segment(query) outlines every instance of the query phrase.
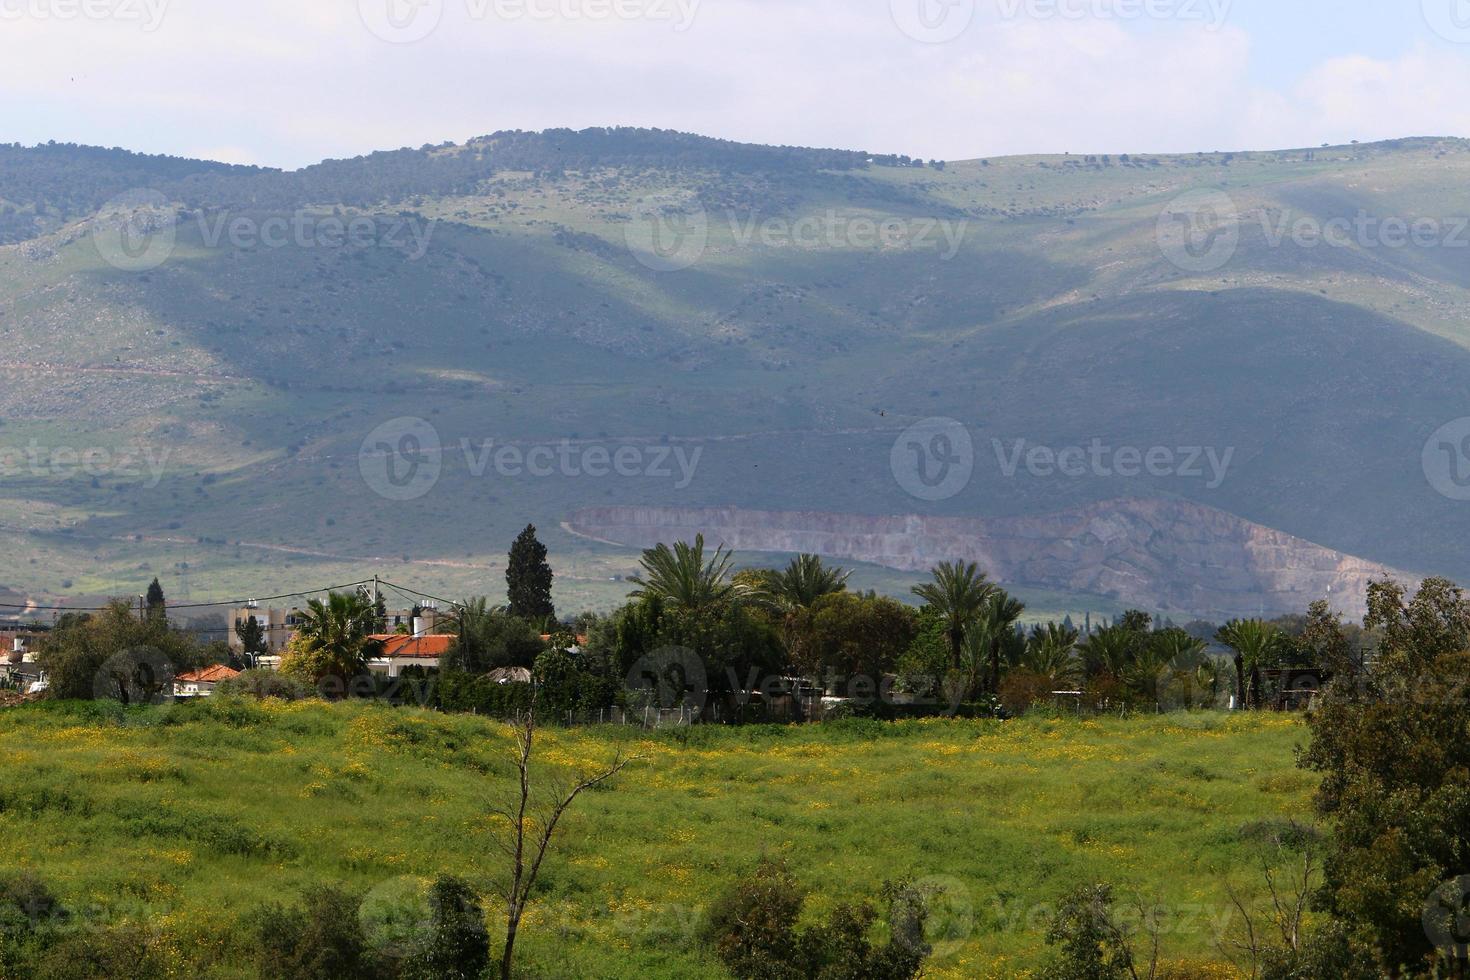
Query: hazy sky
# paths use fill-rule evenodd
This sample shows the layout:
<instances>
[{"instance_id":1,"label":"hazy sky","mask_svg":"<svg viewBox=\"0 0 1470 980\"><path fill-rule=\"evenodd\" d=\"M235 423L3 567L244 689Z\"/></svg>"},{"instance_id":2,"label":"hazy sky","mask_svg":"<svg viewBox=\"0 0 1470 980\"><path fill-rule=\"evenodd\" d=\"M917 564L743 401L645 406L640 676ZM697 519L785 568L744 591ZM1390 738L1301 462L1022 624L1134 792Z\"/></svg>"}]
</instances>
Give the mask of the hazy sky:
<instances>
[{"instance_id":1,"label":"hazy sky","mask_svg":"<svg viewBox=\"0 0 1470 980\"><path fill-rule=\"evenodd\" d=\"M671 128L748 141L833 146L954 159L1027 152L1145 152L1270 148L1415 135L1470 135L1470 0L0 0L0 142L69 141L288 167L380 149L467 138L501 129L622 124Z\"/></svg>"}]
</instances>

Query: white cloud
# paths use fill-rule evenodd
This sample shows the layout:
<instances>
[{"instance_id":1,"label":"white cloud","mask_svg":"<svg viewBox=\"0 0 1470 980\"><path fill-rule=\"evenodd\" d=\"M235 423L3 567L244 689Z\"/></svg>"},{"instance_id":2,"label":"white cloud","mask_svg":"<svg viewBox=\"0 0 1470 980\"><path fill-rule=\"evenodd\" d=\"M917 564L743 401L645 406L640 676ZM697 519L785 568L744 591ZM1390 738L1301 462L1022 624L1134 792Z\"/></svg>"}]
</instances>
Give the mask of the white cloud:
<instances>
[{"instance_id":1,"label":"white cloud","mask_svg":"<svg viewBox=\"0 0 1470 980\"><path fill-rule=\"evenodd\" d=\"M885 0L445 0L438 29L416 44L387 44L365 28L356 0L171 0L156 32L133 23L26 18L0 22L0 102L25 108L8 118L0 139L35 141L56 138L184 154L211 147L232 159L291 166L375 149L459 139L499 129L625 124L663 126L746 140L843 146L952 158L1027 152L1112 152L1247 148L1470 131L1470 110L1456 94L1470 90L1470 59L1459 49L1420 47L1395 60L1372 60L1351 53L1311 66L1284 88L1256 84L1250 36L1237 25L1209 31L1197 22L1129 22L1111 18L1000 17L1002 0L989 0L956 41L920 44L899 30ZM650 12L648 19L588 19L592 9ZM528 14L560 4L583 15L540 20ZM361 0L409 5L419 0Z\"/></svg>"}]
</instances>

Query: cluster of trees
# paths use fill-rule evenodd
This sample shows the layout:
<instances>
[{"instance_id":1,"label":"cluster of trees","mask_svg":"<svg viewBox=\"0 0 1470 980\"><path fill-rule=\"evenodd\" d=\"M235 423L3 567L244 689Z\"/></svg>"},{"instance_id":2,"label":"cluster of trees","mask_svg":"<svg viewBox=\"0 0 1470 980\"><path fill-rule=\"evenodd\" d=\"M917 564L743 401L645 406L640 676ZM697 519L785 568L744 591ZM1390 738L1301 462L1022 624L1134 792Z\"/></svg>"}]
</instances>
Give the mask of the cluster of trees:
<instances>
[{"instance_id":1,"label":"cluster of trees","mask_svg":"<svg viewBox=\"0 0 1470 980\"><path fill-rule=\"evenodd\" d=\"M172 627L168 619L163 591L155 578L140 609L124 600L115 601L99 612L63 614L41 642L38 659L48 675L51 696L64 699L111 698L126 705L152 703L172 697L172 680L178 673L229 660L230 652L225 642L203 643L192 633Z\"/></svg>"},{"instance_id":2,"label":"cluster of trees","mask_svg":"<svg viewBox=\"0 0 1470 980\"><path fill-rule=\"evenodd\" d=\"M923 166L923 160L855 151L745 144L668 130L619 127L578 130L501 131L474 140L456 152L446 152L450 144L382 151L351 159L329 160L292 172L54 142L33 147L0 143L0 171L5 174L5 201L0 203L0 245L24 240L64 222L92 214L112 198L138 188L148 188L189 207L287 209L311 205L368 206L418 197L475 194L484 181L501 172L557 173L615 167L619 168L803 175L823 171L855 171L872 166Z\"/></svg>"},{"instance_id":3,"label":"cluster of trees","mask_svg":"<svg viewBox=\"0 0 1470 980\"><path fill-rule=\"evenodd\" d=\"M646 550L628 602L610 615L587 614L559 622L552 599L553 574L534 526L527 526L510 548L504 605L476 596L459 603L442 630L457 637L426 700L439 707L509 717L525 709L534 685L546 717L587 716L625 702L628 679L641 664L677 657L676 703L685 695L722 720L736 720L751 711L749 692L791 693L798 684L852 699L857 711L891 711L902 703L979 713L1021 712L1065 694L1092 706L1195 707L1223 705L1232 695L1246 709L1272 703L1270 676L1280 668L1299 668L1327 678L1341 660L1361 671L1369 648L1367 633L1340 625L1321 602L1302 617L1157 626L1149 614L1132 610L1097 628L1052 622L1022 627L1025 605L993 582L974 563L942 563L913 592L920 605L848 589L849 572L803 554L783 568L735 570L731 553L720 546L709 552L702 537ZM64 616L42 647L42 660L60 697L112 696L129 703L157 698L173 674L217 662L244 666L224 642L205 643L169 624L163 591L155 579L137 611L121 602L98 614ZM280 697L380 692L367 663L379 654L386 613L381 598L363 589L309 601L277 674L250 670L224 690ZM240 629L247 661L265 646L257 624Z\"/></svg>"},{"instance_id":4,"label":"cluster of trees","mask_svg":"<svg viewBox=\"0 0 1470 980\"><path fill-rule=\"evenodd\" d=\"M1385 977L1430 980L1465 976L1470 963L1466 913L1470 862L1470 602L1461 589L1445 579L1428 579L1413 596L1397 583L1377 581L1368 588L1368 611L1361 630L1344 623L1321 602L1305 615L1278 624L1230 625L1221 633L1235 635L1237 667L1250 692L1250 657L1266 656L1312 657L1328 680L1308 717L1311 738L1298 763L1322 777L1312 801L1321 829L1290 822L1271 835L1272 857L1262 859L1260 869L1269 901L1253 908L1231 887L1236 912L1234 932L1220 943L1244 974L1263 980L1378 980ZM1112 887L1090 883L1067 894L1046 937L1056 952L1046 976L1059 980L1160 976L1160 931L1139 930L1151 917L1119 917Z\"/></svg>"}]
</instances>

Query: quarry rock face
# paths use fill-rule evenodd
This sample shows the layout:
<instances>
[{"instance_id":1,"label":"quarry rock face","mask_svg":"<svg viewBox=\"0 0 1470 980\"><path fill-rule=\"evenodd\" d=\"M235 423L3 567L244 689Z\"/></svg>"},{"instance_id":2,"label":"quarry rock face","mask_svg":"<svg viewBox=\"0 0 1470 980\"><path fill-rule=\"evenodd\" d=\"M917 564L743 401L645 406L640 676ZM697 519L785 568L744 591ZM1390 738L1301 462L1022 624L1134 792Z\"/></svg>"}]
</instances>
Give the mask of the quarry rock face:
<instances>
[{"instance_id":1,"label":"quarry rock face","mask_svg":"<svg viewBox=\"0 0 1470 980\"><path fill-rule=\"evenodd\" d=\"M1328 598L1335 609L1354 617L1363 614L1367 583L1387 576L1417 586L1419 577L1317 545L1213 508L1174 499L1123 499L1045 515L980 518L755 511L729 508L602 507L576 511L565 525L574 534L640 549L704 534L706 541L740 551L805 552L922 573L944 560L974 561L1000 584L1106 595L1125 605L1215 618L1302 613L1314 600Z\"/></svg>"}]
</instances>

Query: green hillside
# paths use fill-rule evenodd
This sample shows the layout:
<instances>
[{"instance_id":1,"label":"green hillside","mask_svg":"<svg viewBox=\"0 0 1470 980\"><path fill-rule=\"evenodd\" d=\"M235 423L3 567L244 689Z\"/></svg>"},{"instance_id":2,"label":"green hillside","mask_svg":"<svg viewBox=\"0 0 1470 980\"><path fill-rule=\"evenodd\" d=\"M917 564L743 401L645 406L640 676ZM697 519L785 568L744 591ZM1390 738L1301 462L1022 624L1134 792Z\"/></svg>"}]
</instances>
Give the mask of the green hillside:
<instances>
[{"instance_id":1,"label":"green hillside","mask_svg":"<svg viewBox=\"0 0 1470 980\"><path fill-rule=\"evenodd\" d=\"M1431 432L1470 413L1470 231L1470 142L1443 140L1238 154L1024 157L932 165L855 153L754 147L654 131L517 133L325 164L292 174L71 147L0 148L0 364L0 546L11 557L0 584L39 596L134 594L156 573L171 596L202 599L353 581L385 565L430 592L495 591L505 546L528 520L547 530L563 607L605 604L621 593L635 554L556 531L575 508L614 503L889 514L1031 514L1126 496L1182 496L1360 557L1416 571L1470 575L1453 530L1470 526L1470 510L1433 489L1420 458ZM1219 488L1175 477L1057 479L1000 473L991 443L1230 447L1234 466ZM961 420L976 435L976 475L964 492L940 503L914 499L895 481L888 458L897 433L932 415ZM408 502L380 497L359 464L365 438L400 417L427 420L444 448L433 490ZM639 476L510 475L475 466L484 444L638 446ZM1161 217L1188 191L1227 194L1237 244L1218 268L1160 242ZM146 449L158 467L28 465L31 445L55 464L58 449ZM659 445L701 452L692 479L643 474ZM1364 222L1375 227L1331 244L1292 238L1296 223ZM1397 244L1383 218L1435 223L1418 243ZM647 254L659 226L674 229L672 262ZM1078 596L1073 609L1102 609L1106 599Z\"/></svg>"}]
</instances>

